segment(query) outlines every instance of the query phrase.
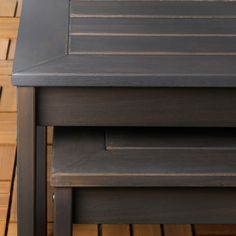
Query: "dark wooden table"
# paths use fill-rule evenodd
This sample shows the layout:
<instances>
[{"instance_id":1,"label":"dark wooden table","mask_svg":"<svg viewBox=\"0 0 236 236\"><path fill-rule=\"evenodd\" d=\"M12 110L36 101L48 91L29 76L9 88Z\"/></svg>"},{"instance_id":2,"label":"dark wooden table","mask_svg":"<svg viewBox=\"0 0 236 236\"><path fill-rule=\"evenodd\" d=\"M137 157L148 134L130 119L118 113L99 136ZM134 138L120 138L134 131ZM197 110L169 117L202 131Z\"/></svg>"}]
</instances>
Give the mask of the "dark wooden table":
<instances>
[{"instance_id":1,"label":"dark wooden table","mask_svg":"<svg viewBox=\"0 0 236 236\"><path fill-rule=\"evenodd\" d=\"M24 0L14 66L13 83L18 89L18 236L46 235L46 126L116 126L201 127L236 127L236 1L128 1L33 0ZM228 181L223 181L218 187L235 187L235 175L231 173L228 177ZM215 178L220 178L228 173L219 173Z\"/></svg>"}]
</instances>

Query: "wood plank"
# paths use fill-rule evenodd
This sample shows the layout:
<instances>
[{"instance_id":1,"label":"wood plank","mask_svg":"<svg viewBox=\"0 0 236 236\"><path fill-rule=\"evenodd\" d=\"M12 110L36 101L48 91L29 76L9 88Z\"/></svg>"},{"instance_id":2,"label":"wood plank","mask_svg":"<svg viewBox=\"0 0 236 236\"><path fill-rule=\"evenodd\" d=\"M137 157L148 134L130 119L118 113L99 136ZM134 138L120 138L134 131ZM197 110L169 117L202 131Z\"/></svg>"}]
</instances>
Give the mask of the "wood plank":
<instances>
[{"instance_id":1,"label":"wood plank","mask_svg":"<svg viewBox=\"0 0 236 236\"><path fill-rule=\"evenodd\" d=\"M17 236L17 224L15 223L10 223L8 226L8 232L7 236Z\"/></svg>"},{"instance_id":2,"label":"wood plank","mask_svg":"<svg viewBox=\"0 0 236 236\"><path fill-rule=\"evenodd\" d=\"M10 214L10 223L16 223L17 221L17 182L15 177L14 182L13 191L11 207Z\"/></svg>"},{"instance_id":3,"label":"wood plank","mask_svg":"<svg viewBox=\"0 0 236 236\"><path fill-rule=\"evenodd\" d=\"M52 146L50 145L48 145L47 148L47 218L48 222L53 222L53 195L54 189L51 185L50 181L51 169L52 149Z\"/></svg>"},{"instance_id":4,"label":"wood plank","mask_svg":"<svg viewBox=\"0 0 236 236\"><path fill-rule=\"evenodd\" d=\"M52 147L51 145L47 145L47 177L49 182L50 182L50 178L52 169L51 170L52 166L51 167L52 159Z\"/></svg>"},{"instance_id":5,"label":"wood plank","mask_svg":"<svg viewBox=\"0 0 236 236\"><path fill-rule=\"evenodd\" d=\"M16 87L12 85L11 81L11 77L9 76L1 76L0 74L0 86L2 86L2 91L0 103L0 112L16 112Z\"/></svg>"},{"instance_id":6,"label":"wood plank","mask_svg":"<svg viewBox=\"0 0 236 236\"><path fill-rule=\"evenodd\" d=\"M54 236L53 233L53 223L48 223L48 229L47 227L48 232L47 236Z\"/></svg>"},{"instance_id":7,"label":"wood plank","mask_svg":"<svg viewBox=\"0 0 236 236\"><path fill-rule=\"evenodd\" d=\"M15 144L16 142L16 114L14 113L0 113L0 144Z\"/></svg>"},{"instance_id":8,"label":"wood plank","mask_svg":"<svg viewBox=\"0 0 236 236\"><path fill-rule=\"evenodd\" d=\"M130 236L130 225L126 224L103 224L102 227L102 232L101 236Z\"/></svg>"},{"instance_id":9,"label":"wood plank","mask_svg":"<svg viewBox=\"0 0 236 236\"><path fill-rule=\"evenodd\" d=\"M11 60L6 60L8 61L4 60L0 60L0 75L11 75L12 71L12 69L13 61Z\"/></svg>"},{"instance_id":10,"label":"wood plank","mask_svg":"<svg viewBox=\"0 0 236 236\"><path fill-rule=\"evenodd\" d=\"M92 17L84 17L80 18L71 18L71 34L74 35L92 34L109 35L138 35L136 34L144 35L177 35L181 34L194 35L220 35L224 34L231 35L236 35L236 29L235 27L236 23L236 19L219 19L211 18L207 19L195 18L191 18L187 19L183 18L174 19L170 18L169 19L147 18L135 18L131 17L123 18L116 17L112 18L108 18L104 17L100 18Z\"/></svg>"},{"instance_id":11,"label":"wood plank","mask_svg":"<svg viewBox=\"0 0 236 236\"><path fill-rule=\"evenodd\" d=\"M22 9L23 1L24 0L18 0L17 10L16 15L18 17L20 17Z\"/></svg>"},{"instance_id":12,"label":"wood plank","mask_svg":"<svg viewBox=\"0 0 236 236\"><path fill-rule=\"evenodd\" d=\"M0 194L0 221L6 221L7 219L8 207L10 194Z\"/></svg>"},{"instance_id":13,"label":"wood plank","mask_svg":"<svg viewBox=\"0 0 236 236\"><path fill-rule=\"evenodd\" d=\"M53 127L48 127L47 130L47 143L48 145L52 145L53 141Z\"/></svg>"},{"instance_id":14,"label":"wood plank","mask_svg":"<svg viewBox=\"0 0 236 236\"><path fill-rule=\"evenodd\" d=\"M73 236L97 236L98 234L98 225L94 224L74 224L73 227ZM124 235L119 235L122 236Z\"/></svg>"},{"instance_id":15,"label":"wood plank","mask_svg":"<svg viewBox=\"0 0 236 236\"><path fill-rule=\"evenodd\" d=\"M0 3L0 17L10 17L14 16L14 14L16 6L16 0L1 0Z\"/></svg>"},{"instance_id":16,"label":"wood plank","mask_svg":"<svg viewBox=\"0 0 236 236\"><path fill-rule=\"evenodd\" d=\"M133 236L162 236L161 230L161 226L158 224L135 224L131 227L133 227ZM186 235L181 235L184 236Z\"/></svg>"},{"instance_id":17,"label":"wood plank","mask_svg":"<svg viewBox=\"0 0 236 236\"><path fill-rule=\"evenodd\" d=\"M0 181L11 181L12 177L13 177L14 163L15 163L16 149L14 145L0 145Z\"/></svg>"},{"instance_id":18,"label":"wood plank","mask_svg":"<svg viewBox=\"0 0 236 236\"><path fill-rule=\"evenodd\" d=\"M47 221L49 222L53 222L53 211L54 209L53 204L53 200L54 188L50 186L52 185L50 183L48 180L47 185Z\"/></svg>"},{"instance_id":19,"label":"wood plank","mask_svg":"<svg viewBox=\"0 0 236 236\"><path fill-rule=\"evenodd\" d=\"M0 221L0 236L5 236L5 232L6 222L4 221Z\"/></svg>"},{"instance_id":20,"label":"wood plank","mask_svg":"<svg viewBox=\"0 0 236 236\"><path fill-rule=\"evenodd\" d=\"M16 142L16 114L14 113L0 113L0 144L15 144Z\"/></svg>"},{"instance_id":21,"label":"wood plank","mask_svg":"<svg viewBox=\"0 0 236 236\"><path fill-rule=\"evenodd\" d=\"M188 37L182 36L174 37L162 36L152 36L148 37L140 36L139 37L131 36L72 36L70 46L70 54L117 54L153 55L183 55L192 54L196 55L201 54L207 55L212 54L232 54L236 53L236 37L192 37L193 36Z\"/></svg>"},{"instance_id":22,"label":"wood plank","mask_svg":"<svg viewBox=\"0 0 236 236\"><path fill-rule=\"evenodd\" d=\"M9 38L13 39L17 37L17 34L19 22L19 18L0 18L0 38L11 39Z\"/></svg>"},{"instance_id":23,"label":"wood plank","mask_svg":"<svg viewBox=\"0 0 236 236\"><path fill-rule=\"evenodd\" d=\"M235 236L236 234L236 225L225 225L221 224L217 225L200 225L196 224L198 225L194 225L195 232L195 236Z\"/></svg>"},{"instance_id":24,"label":"wood plank","mask_svg":"<svg viewBox=\"0 0 236 236\"><path fill-rule=\"evenodd\" d=\"M17 236L17 223L10 223L8 227L8 232L7 236ZM53 224L49 223L48 226L48 232L47 236L53 236ZM1 222L0 223L0 230L1 228ZM2 224L3 225L2 227L4 227L4 224ZM2 236L1 233L0 235ZM77 236L76 234L75 236Z\"/></svg>"},{"instance_id":25,"label":"wood plank","mask_svg":"<svg viewBox=\"0 0 236 236\"><path fill-rule=\"evenodd\" d=\"M13 60L14 58L16 46L16 39L12 39L10 42L10 47L9 52L7 58L9 60Z\"/></svg>"},{"instance_id":26,"label":"wood plank","mask_svg":"<svg viewBox=\"0 0 236 236\"><path fill-rule=\"evenodd\" d=\"M6 60L7 58L7 53L9 42L9 40L7 39L0 39L0 60Z\"/></svg>"},{"instance_id":27,"label":"wood plank","mask_svg":"<svg viewBox=\"0 0 236 236\"><path fill-rule=\"evenodd\" d=\"M10 191L11 183L8 181L1 182L0 180L0 194L3 194L11 192Z\"/></svg>"},{"instance_id":28,"label":"wood plank","mask_svg":"<svg viewBox=\"0 0 236 236\"><path fill-rule=\"evenodd\" d=\"M166 225L162 226L164 227L164 235L167 236L193 236L192 231L191 225L181 224L177 225L173 224L168 224L170 225Z\"/></svg>"},{"instance_id":29,"label":"wood plank","mask_svg":"<svg viewBox=\"0 0 236 236\"><path fill-rule=\"evenodd\" d=\"M89 224L74 224L73 227L73 236L97 236L98 234L98 227L97 225ZM53 223L48 223L48 232L47 236L53 236ZM16 236L16 234L11 234L13 235L7 235L10 236ZM11 223L10 226L11 228ZM122 236L124 235L119 235Z\"/></svg>"},{"instance_id":30,"label":"wood plank","mask_svg":"<svg viewBox=\"0 0 236 236\"><path fill-rule=\"evenodd\" d=\"M15 223L11 223L8 225L8 229L7 236L17 236L17 224Z\"/></svg>"},{"instance_id":31,"label":"wood plank","mask_svg":"<svg viewBox=\"0 0 236 236\"><path fill-rule=\"evenodd\" d=\"M18 17L22 16L21 15L23 4L23 0L18 0L17 8L16 15Z\"/></svg>"},{"instance_id":32,"label":"wood plank","mask_svg":"<svg viewBox=\"0 0 236 236\"><path fill-rule=\"evenodd\" d=\"M96 16L101 16L108 15L112 17L117 16L124 17L122 16L128 15L140 17L143 16L150 17L154 16L155 17L192 17L196 16L201 17L207 16L218 17L235 17L236 7L236 2L224 2L222 1L216 2L202 1L204 2L184 1L123 1L122 4L118 1L85 1L73 0L71 8L71 17L91 15Z\"/></svg>"}]
</instances>

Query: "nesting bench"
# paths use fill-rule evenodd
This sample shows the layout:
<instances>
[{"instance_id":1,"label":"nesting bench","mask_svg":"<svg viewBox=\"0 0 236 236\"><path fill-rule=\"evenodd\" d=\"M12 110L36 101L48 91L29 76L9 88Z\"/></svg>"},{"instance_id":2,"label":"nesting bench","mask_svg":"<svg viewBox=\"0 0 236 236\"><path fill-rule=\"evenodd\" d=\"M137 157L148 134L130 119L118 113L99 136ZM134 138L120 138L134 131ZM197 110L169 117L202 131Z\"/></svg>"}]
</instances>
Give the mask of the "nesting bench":
<instances>
[{"instance_id":1,"label":"nesting bench","mask_svg":"<svg viewBox=\"0 0 236 236\"><path fill-rule=\"evenodd\" d=\"M55 127L51 183L55 188L55 234L66 236L71 234L71 226L72 222L85 223L236 223L236 37L236 1L203 1L178 1L107 0L24 0L13 72L13 84L17 86L18 94L18 139L17 143L18 219L18 236L39 236L46 235L47 188L46 165L46 126Z\"/></svg>"},{"instance_id":2,"label":"nesting bench","mask_svg":"<svg viewBox=\"0 0 236 236\"><path fill-rule=\"evenodd\" d=\"M55 235L71 235L72 223L178 223L235 223L235 188L221 188L227 186L234 186L235 178L236 150L235 146L236 130L227 128L203 128L113 128L81 127L77 128L59 127L55 129L51 182L55 189L55 206L54 229Z\"/></svg>"}]
</instances>

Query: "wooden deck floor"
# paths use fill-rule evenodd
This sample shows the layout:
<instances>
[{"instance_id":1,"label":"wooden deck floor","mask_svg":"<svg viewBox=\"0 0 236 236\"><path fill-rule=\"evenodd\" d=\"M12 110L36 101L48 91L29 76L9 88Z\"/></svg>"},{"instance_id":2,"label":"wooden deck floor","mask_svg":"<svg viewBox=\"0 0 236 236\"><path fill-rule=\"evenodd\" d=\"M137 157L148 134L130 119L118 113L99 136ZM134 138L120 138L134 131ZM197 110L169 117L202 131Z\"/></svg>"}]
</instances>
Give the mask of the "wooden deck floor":
<instances>
[{"instance_id":1,"label":"wooden deck floor","mask_svg":"<svg viewBox=\"0 0 236 236\"><path fill-rule=\"evenodd\" d=\"M16 228L17 224L16 209L16 123L16 90L11 84L11 73L15 47L17 31L22 3L15 0L0 0L0 88L1 86L0 95L0 236L16 236L17 232ZM74 225L74 235L85 236L95 236L99 235L104 236L231 236L236 235L236 225L160 225L155 225ZM53 190L49 186L48 203L49 209L48 211L49 231L48 235L52 235L52 194ZM49 129L48 158L50 165L50 161L52 138L52 129Z\"/></svg>"}]
</instances>

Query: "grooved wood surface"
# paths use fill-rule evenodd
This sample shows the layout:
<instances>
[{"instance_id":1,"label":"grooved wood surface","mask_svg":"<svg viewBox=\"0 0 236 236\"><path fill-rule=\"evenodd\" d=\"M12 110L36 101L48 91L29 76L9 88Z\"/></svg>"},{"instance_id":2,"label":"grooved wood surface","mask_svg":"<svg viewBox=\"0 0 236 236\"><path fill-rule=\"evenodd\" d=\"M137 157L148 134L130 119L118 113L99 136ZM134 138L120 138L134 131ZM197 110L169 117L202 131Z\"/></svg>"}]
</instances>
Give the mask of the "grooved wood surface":
<instances>
[{"instance_id":1,"label":"grooved wood surface","mask_svg":"<svg viewBox=\"0 0 236 236\"><path fill-rule=\"evenodd\" d=\"M17 236L16 197L16 173L14 169L15 165L16 139L16 103L15 90L10 83L10 79L16 41L17 28L22 4L22 0L17 1L15 0L0 0L0 86L2 90L0 93L0 236ZM129 235L138 236L236 236L236 225L159 225L154 225L74 225L74 236L131 236ZM48 228L48 235L53 236L52 225L52 210L53 206L52 199L53 188L49 187L48 202L49 207L48 216L49 221ZM77 14L76 9L83 11L90 3L90 1L83 1L76 0L75 3L79 8L75 7L73 14ZM48 137L49 143L48 149L49 169L50 164L52 137L53 129L49 127ZM99 10L101 15L108 8L102 7L100 8L96 7L95 10ZM114 1L104 1L104 4L118 4ZM6 212L11 212L9 221L6 218ZM105 41L96 42L102 45L107 40L111 40L108 38L104 38ZM143 8L139 11L151 11L153 9ZM226 11L232 12L236 10L233 8ZM122 45L112 45L114 47L122 47ZM10 199L12 199L12 205L8 204ZM202 8L202 14L206 13ZM81 44L85 42L81 39ZM216 3L220 5L225 3ZM112 46L104 45L105 47ZM165 5L163 0L163 5Z\"/></svg>"}]
</instances>

